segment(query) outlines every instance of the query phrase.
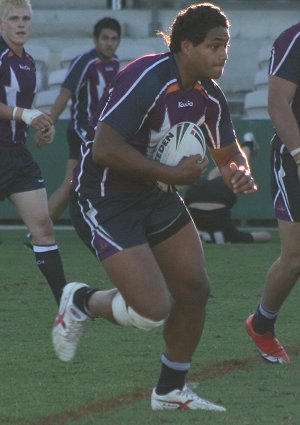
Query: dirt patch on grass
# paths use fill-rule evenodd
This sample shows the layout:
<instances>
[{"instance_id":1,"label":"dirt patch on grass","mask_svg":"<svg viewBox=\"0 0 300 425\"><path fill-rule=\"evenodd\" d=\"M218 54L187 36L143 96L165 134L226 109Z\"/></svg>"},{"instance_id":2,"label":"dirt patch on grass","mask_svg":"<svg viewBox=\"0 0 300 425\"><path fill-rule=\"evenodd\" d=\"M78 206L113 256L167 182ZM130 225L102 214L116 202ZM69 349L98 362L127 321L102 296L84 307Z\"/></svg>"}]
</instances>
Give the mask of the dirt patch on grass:
<instances>
[{"instance_id":1,"label":"dirt patch on grass","mask_svg":"<svg viewBox=\"0 0 300 425\"><path fill-rule=\"evenodd\" d=\"M55 414L38 420L29 424L20 423L20 425L64 425L71 420L75 421L87 417L93 413L106 412L118 408L139 402L144 398L149 397L152 389L146 388L142 388L130 393L113 399L101 401L89 405L81 406L76 409ZM191 381L203 381L221 377L239 370L245 370L250 369L257 363L264 360L258 356L249 358L228 360L221 363L210 365L202 370L201 373L192 373L188 376ZM297 346L287 347L289 354L294 355L300 355L300 347L298 344Z\"/></svg>"}]
</instances>

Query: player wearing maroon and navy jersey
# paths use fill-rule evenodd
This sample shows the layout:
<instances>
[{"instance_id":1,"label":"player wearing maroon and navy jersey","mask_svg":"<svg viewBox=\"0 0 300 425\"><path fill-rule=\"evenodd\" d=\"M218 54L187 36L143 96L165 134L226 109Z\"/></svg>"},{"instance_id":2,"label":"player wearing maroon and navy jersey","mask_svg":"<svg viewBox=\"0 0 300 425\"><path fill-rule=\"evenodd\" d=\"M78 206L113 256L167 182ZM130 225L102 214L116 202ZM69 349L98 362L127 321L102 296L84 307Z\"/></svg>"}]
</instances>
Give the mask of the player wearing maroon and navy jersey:
<instances>
[{"instance_id":1,"label":"player wearing maroon and navy jersey","mask_svg":"<svg viewBox=\"0 0 300 425\"><path fill-rule=\"evenodd\" d=\"M257 189L246 160L235 137L225 96L214 80L221 76L226 61L229 38L229 23L220 8L207 3L190 6L179 13L173 24L171 37L164 36L169 43L170 53L145 56L134 61L118 73L111 84L101 107L99 120L82 150L82 159L78 167L71 207L73 223L78 233L101 262L115 288L103 291L75 282L66 286L57 317L53 327L53 341L55 350L60 360L69 361L74 357L81 332L89 317L101 316L115 324L149 330L164 324L163 335L165 343L160 377L151 397L152 410L173 409L198 409L225 411L224 407L202 399L185 385L185 379L202 332L210 284L207 275L200 238L183 201L177 192L164 192L157 186L157 181L172 185L189 184L196 180L207 170L208 159L197 155L183 158L177 166L167 166L151 158L157 144L170 128L185 121L197 124L202 130L211 154L218 165L225 181L235 192L254 193Z\"/></svg>"},{"instance_id":2,"label":"player wearing maroon and navy jersey","mask_svg":"<svg viewBox=\"0 0 300 425\"><path fill-rule=\"evenodd\" d=\"M13 106L18 106L31 109L36 88L36 71L34 62L32 57L24 50L23 55L20 57L9 47L2 37L0 39L0 102ZM28 130L28 125L22 121L11 121L0 118L0 150L15 150L17 147L22 148L26 142Z\"/></svg>"},{"instance_id":3,"label":"player wearing maroon and navy jersey","mask_svg":"<svg viewBox=\"0 0 300 425\"><path fill-rule=\"evenodd\" d=\"M59 188L50 196L48 203L50 216L55 222L68 204L69 193L73 170L77 163L80 153L81 144L85 137L88 127L89 122L95 111L97 106L110 82L117 73L119 69L119 62L115 52L119 44L121 35L121 27L118 21L113 18L107 17L98 21L94 27L93 38L95 47L83 54L76 57L71 64L58 96L51 110L51 115L55 123L66 106L68 101L71 101L71 117L67 131L67 138L69 146L69 157L66 166L65 176L63 181Z\"/></svg>"},{"instance_id":4,"label":"player wearing maroon and navy jersey","mask_svg":"<svg viewBox=\"0 0 300 425\"><path fill-rule=\"evenodd\" d=\"M293 148L294 143L297 146L294 139L290 143L286 143L284 135L280 136L277 131L272 140L273 153L271 158L272 180L272 192L276 217L282 220L295 221L300 222L300 189L297 183L297 168L293 159L289 153ZM269 71L270 76L282 79L296 85L295 90L291 99L291 110L299 129L300 127L300 23L291 27L282 33L274 43L271 56ZM295 156L300 159L300 151ZM282 167L285 171L284 176L282 173Z\"/></svg>"},{"instance_id":5,"label":"player wearing maroon and navy jersey","mask_svg":"<svg viewBox=\"0 0 300 425\"><path fill-rule=\"evenodd\" d=\"M34 161L26 145L29 125L37 130L35 137L36 143L40 146L53 142L54 132L53 122L50 116L36 109L31 109L36 88L36 71L33 59L26 53L24 46L29 34L32 10L30 0L3 0L0 5L1 36L0 41L0 200L8 199L15 207L32 234L33 246L37 264L50 286L57 302L59 302L62 290L66 282L57 245L54 238L52 222L49 217L47 206L47 196L41 172L38 166Z\"/></svg>"},{"instance_id":6,"label":"player wearing maroon and navy jersey","mask_svg":"<svg viewBox=\"0 0 300 425\"><path fill-rule=\"evenodd\" d=\"M169 53L145 56L133 62L114 79L109 90L109 100L105 99L100 103L103 107L99 120L111 126L125 138L125 142L133 147L146 157L151 159L157 144L171 128L177 123L189 121L199 125L205 136L208 147L212 149L219 149L234 143L236 139L229 112L227 102L222 91L215 81L207 79L197 82L192 89L188 91L182 88L180 77L173 56ZM91 152L85 154L81 166L83 171L80 175L80 192L95 196L104 196L142 190L149 186L148 182L130 178L122 177L114 170L95 163L92 158L92 143L87 142ZM93 132L87 135L87 140L93 140Z\"/></svg>"},{"instance_id":7,"label":"player wearing maroon and navy jersey","mask_svg":"<svg viewBox=\"0 0 300 425\"><path fill-rule=\"evenodd\" d=\"M105 89L119 70L119 61L115 55L108 61L104 61L100 59L95 48L75 58L70 67L63 83L62 87L67 89L72 93L71 100L71 117L68 128L69 133L75 131L81 139L84 139L87 131L89 122L92 117L103 94ZM79 153L80 146L77 149ZM76 159L79 157L77 153Z\"/></svg>"},{"instance_id":8,"label":"player wearing maroon and navy jersey","mask_svg":"<svg viewBox=\"0 0 300 425\"><path fill-rule=\"evenodd\" d=\"M283 32L275 41L273 45L269 67L269 75L281 78L297 85L294 95L291 100L291 108L296 121L300 128L300 23L298 23ZM276 133L272 141L274 148L279 150L285 147L284 152L288 152L289 151L284 142L277 133Z\"/></svg>"},{"instance_id":9,"label":"player wearing maroon and navy jersey","mask_svg":"<svg viewBox=\"0 0 300 425\"><path fill-rule=\"evenodd\" d=\"M268 109L276 132L271 143L271 187L275 213L278 222L281 244L281 255L271 266L268 271L261 301L255 314L249 316L246 322L247 331L252 338L262 356L267 360L274 363L289 363L290 359L284 348L275 336L274 326L281 307L293 288L300 276L300 157L300 22L282 32L274 42L271 54L269 70L269 86Z\"/></svg>"}]
</instances>

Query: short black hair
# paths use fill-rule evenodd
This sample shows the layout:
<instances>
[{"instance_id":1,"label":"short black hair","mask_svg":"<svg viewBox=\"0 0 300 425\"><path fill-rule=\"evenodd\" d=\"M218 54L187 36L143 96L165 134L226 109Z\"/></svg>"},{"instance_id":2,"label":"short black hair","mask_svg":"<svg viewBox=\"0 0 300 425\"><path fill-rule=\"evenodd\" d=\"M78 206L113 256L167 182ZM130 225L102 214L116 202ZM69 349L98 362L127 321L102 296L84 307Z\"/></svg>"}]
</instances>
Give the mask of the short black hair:
<instances>
[{"instance_id":1,"label":"short black hair","mask_svg":"<svg viewBox=\"0 0 300 425\"><path fill-rule=\"evenodd\" d=\"M97 22L94 27L93 34L93 36L97 39L103 29L110 29L114 31L118 34L119 38L121 37L121 26L119 22L116 19L108 17L105 17Z\"/></svg>"},{"instance_id":2,"label":"short black hair","mask_svg":"<svg viewBox=\"0 0 300 425\"><path fill-rule=\"evenodd\" d=\"M211 3L202 3L193 5L179 12L172 25L171 31L171 35L162 34L165 40L168 44L171 52L174 53L179 52L181 48L181 42L185 40L189 40L195 45L197 45L204 41L208 31L218 26L222 26L226 28L230 27L227 17L219 7Z\"/></svg>"}]
</instances>

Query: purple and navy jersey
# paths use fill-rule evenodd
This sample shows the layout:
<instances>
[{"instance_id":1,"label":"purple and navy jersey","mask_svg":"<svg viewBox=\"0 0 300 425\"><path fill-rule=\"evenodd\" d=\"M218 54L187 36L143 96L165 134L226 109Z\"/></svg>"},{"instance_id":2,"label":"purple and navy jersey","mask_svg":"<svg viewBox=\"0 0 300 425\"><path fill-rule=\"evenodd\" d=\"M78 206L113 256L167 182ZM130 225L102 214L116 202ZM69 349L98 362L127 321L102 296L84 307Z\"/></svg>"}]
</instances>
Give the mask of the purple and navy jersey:
<instances>
[{"instance_id":1,"label":"purple and navy jersey","mask_svg":"<svg viewBox=\"0 0 300 425\"><path fill-rule=\"evenodd\" d=\"M181 87L181 81L175 61L171 53L144 56L134 61L125 68L114 78L105 97L98 107L101 111L99 120L109 125L122 135L127 143L139 151L143 155L151 159L158 143L175 124L188 121L197 124L203 131L207 145L211 148L216 149L229 145L236 140L227 103L223 93L217 84L212 80L205 80L197 82L193 89L186 90ZM91 156L91 145L94 135L94 129L88 135L89 142L83 147L82 160L78 171L77 187L73 186L79 192L95 195L95 187L98 191L98 196L103 196L143 190L146 185L120 174L116 171L93 163ZM94 123L96 127L98 116Z\"/></svg>"},{"instance_id":2,"label":"purple and navy jersey","mask_svg":"<svg viewBox=\"0 0 300 425\"><path fill-rule=\"evenodd\" d=\"M75 129L80 135L85 135L90 120L94 113L106 87L119 70L119 62L115 55L111 60L107 62L102 61L97 55L96 49L93 49L77 57L76 57L70 66L64 82L61 86L68 89L72 92L71 105L71 119L69 125L70 129Z\"/></svg>"},{"instance_id":3,"label":"purple and navy jersey","mask_svg":"<svg viewBox=\"0 0 300 425\"><path fill-rule=\"evenodd\" d=\"M268 75L277 76L296 84L297 87L293 101L291 106L299 127L300 129L300 23L292 26L280 34L280 35L275 41L272 49ZM272 140L273 146L280 149L283 144L278 135L276 133Z\"/></svg>"},{"instance_id":4,"label":"purple and navy jersey","mask_svg":"<svg viewBox=\"0 0 300 425\"><path fill-rule=\"evenodd\" d=\"M13 107L17 106L19 107L31 109L36 89L36 70L33 58L24 50L22 57L18 56L6 43L0 36L0 102ZM20 148L25 144L28 132L28 127L24 122L4 119L0 119L0 150L8 150Z\"/></svg>"}]
</instances>

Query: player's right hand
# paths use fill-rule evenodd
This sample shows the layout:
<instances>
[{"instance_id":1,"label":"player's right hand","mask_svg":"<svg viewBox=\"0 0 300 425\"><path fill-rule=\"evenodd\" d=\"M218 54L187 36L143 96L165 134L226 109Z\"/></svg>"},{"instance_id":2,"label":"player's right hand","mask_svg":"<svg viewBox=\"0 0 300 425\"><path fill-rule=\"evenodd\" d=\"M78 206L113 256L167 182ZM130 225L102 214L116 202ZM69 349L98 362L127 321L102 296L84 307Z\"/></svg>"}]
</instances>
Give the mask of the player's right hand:
<instances>
[{"instance_id":1,"label":"player's right hand","mask_svg":"<svg viewBox=\"0 0 300 425\"><path fill-rule=\"evenodd\" d=\"M209 163L207 156L202 159L201 155L193 155L182 159L177 166L173 167L174 171L171 184L175 184L188 185L193 183L203 175L207 170Z\"/></svg>"}]
</instances>

